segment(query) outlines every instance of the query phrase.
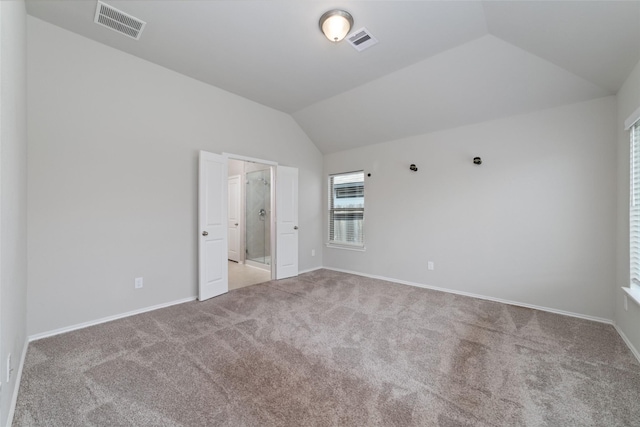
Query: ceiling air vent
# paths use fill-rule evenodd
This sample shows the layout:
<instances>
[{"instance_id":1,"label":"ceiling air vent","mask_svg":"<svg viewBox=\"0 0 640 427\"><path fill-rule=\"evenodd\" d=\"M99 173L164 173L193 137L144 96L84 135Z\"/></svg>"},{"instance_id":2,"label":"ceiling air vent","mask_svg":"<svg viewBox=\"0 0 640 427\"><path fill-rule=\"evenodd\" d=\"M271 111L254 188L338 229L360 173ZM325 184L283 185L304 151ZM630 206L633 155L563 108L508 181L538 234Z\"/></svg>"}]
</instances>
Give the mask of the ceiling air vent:
<instances>
[{"instance_id":1,"label":"ceiling air vent","mask_svg":"<svg viewBox=\"0 0 640 427\"><path fill-rule=\"evenodd\" d=\"M378 40L364 27L356 31L355 31L347 37L348 42L358 51L362 51L378 43Z\"/></svg>"},{"instance_id":2,"label":"ceiling air vent","mask_svg":"<svg viewBox=\"0 0 640 427\"><path fill-rule=\"evenodd\" d=\"M94 22L138 41L146 23L130 15L112 7L98 0Z\"/></svg>"}]
</instances>

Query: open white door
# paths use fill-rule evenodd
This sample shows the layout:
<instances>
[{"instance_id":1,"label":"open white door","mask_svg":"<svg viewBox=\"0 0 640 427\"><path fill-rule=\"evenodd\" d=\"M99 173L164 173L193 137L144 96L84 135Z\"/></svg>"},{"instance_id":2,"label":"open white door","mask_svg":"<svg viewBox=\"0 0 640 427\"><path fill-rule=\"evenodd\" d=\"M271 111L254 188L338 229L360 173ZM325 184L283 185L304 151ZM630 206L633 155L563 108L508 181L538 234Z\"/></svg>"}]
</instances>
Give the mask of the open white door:
<instances>
[{"instance_id":1,"label":"open white door","mask_svg":"<svg viewBox=\"0 0 640 427\"><path fill-rule=\"evenodd\" d=\"M198 219L199 259L199 290L198 297L200 301L228 292L227 243L227 192L228 188L227 161L223 156L211 153L200 151L199 164L199 215Z\"/></svg>"},{"instance_id":2,"label":"open white door","mask_svg":"<svg viewBox=\"0 0 640 427\"><path fill-rule=\"evenodd\" d=\"M241 175L235 175L228 178L228 259L236 262L240 262L240 242L241 200Z\"/></svg>"},{"instance_id":3,"label":"open white door","mask_svg":"<svg viewBox=\"0 0 640 427\"><path fill-rule=\"evenodd\" d=\"M276 231L277 235L276 242L276 279L298 276L298 169L290 167L277 166L276 186L276 214L277 218Z\"/></svg>"}]
</instances>

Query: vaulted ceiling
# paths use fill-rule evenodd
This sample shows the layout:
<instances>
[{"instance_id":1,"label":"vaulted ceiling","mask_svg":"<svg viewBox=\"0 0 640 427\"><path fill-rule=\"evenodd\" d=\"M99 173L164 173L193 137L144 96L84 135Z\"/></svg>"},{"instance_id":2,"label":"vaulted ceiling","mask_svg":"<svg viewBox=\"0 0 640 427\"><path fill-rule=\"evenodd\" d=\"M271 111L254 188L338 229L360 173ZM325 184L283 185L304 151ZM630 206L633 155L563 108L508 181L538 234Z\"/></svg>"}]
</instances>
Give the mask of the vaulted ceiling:
<instances>
[{"instance_id":1,"label":"vaulted ceiling","mask_svg":"<svg viewBox=\"0 0 640 427\"><path fill-rule=\"evenodd\" d=\"M323 153L327 153L615 94L640 58L640 1L381 1L181 0L105 1L106 3L148 23L138 42L93 23L97 1L27 0L27 10L30 15L162 66L291 115ZM366 27L380 42L359 53L345 41L333 45L319 31L318 18L326 11L335 7L349 11L354 16L354 30Z\"/></svg>"}]
</instances>

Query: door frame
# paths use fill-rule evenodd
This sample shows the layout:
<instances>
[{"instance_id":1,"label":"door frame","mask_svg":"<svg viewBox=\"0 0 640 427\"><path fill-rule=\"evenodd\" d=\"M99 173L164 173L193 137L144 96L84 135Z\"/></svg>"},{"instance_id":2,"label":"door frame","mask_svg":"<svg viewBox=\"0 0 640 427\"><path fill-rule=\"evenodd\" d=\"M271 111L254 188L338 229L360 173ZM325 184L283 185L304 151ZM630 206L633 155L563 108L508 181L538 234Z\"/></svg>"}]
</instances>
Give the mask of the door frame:
<instances>
[{"instance_id":1,"label":"door frame","mask_svg":"<svg viewBox=\"0 0 640 427\"><path fill-rule=\"evenodd\" d=\"M276 202L277 175L276 171L278 166L277 162L255 158L224 152L221 155L227 160L227 165L230 159L250 162L262 164L270 166L271 184L270 190L271 194L270 209L271 209L270 222L270 242L271 264L271 280L275 280L277 264L276 241L277 226L276 221L277 214L275 200ZM246 173L244 178L246 179Z\"/></svg>"},{"instance_id":2,"label":"door frame","mask_svg":"<svg viewBox=\"0 0 640 427\"><path fill-rule=\"evenodd\" d=\"M235 175L228 175L228 186L232 178L233 179L237 179L238 183L237 198L238 199L236 205L238 218L236 226L237 242L238 259L236 262L241 264L244 263L244 245L241 238L244 234L244 203L242 203L244 195L243 188L243 174L237 174ZM228 247L231 243L230 235L228 230ZM231 203L228 203L228 209L231 209ZM230 223L231 219L227 217L228 223ZM228 194L230 197L231 193L229 190ZM228 168L228 158L227 160L227 170Z\"/></svg>"}]
</instances>

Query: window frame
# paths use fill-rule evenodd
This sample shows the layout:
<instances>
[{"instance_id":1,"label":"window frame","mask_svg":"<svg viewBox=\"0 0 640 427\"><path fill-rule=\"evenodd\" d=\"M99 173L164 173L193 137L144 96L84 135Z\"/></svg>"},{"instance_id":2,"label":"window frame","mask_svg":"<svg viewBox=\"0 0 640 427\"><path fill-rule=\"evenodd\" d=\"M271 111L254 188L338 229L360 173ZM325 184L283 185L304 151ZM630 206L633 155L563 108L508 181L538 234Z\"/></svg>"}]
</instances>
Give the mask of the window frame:
<instances>
[{"instance_id":1,"label":"window frame","mask_svg":"<svg viewBox=\"0 0 640 427\"><path fill-rule=\"evenodd\" d=\"M629 182L630 186L629 213L629 286L622 286L623 292L640 306L640 107L625 123L625 130L630 130L630 165ZM625 297L624 304L627 310L627 301Z\"/></svg>"},{"instance_id":2,"label":"window frame","mask_svg":"<svg viewBox=\"0 0 640 427\"><path fill-rule=\"evenodd\" d=\"M629 127L630 135L630 172L629 217L629 276L630 288L640 289L640 119Z\"/></svg>"},{"instance_id":3,"label":"window frame","mask_svg":"<svg viewBox=\"0 0 640 427\"><path fill-rule=\"evenodd\" d=\"M355 171L335 173L328 175L327 186L327 199L328 203L327 212L327 241L326 246L328 247L358 251L365 251L365 224L366 194L365 175L364 170L355 170ZM362 189L354 192L357 197L362 197L362 207L334 207L334 193L335 185L334 180L336 177L353 175L356 174L362 174ZM332 237L332 232L335 228L335 222L332 228L332 221L335 217L336 211L351 213L362 213L360 236L360 242L355 242L332 240L333 236L335 240L335 233ZM345 198L343 193L343 197L338 197L338 199Z\"/></svg>"}]
</instances>

